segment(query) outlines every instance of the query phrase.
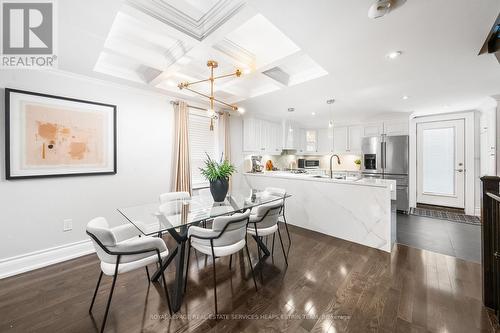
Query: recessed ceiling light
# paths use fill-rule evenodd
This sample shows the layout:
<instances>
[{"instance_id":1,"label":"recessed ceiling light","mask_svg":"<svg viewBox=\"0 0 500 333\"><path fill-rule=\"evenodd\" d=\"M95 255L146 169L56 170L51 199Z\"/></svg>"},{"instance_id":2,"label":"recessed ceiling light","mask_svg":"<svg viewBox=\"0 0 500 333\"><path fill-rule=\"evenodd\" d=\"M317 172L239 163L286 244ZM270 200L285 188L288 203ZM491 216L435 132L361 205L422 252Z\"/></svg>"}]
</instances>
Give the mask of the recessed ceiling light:
<instances>
[{"instance_id":1,"label":"recessed ceiling light","mask_svg":"<svg viewBox=\"0 0 500 333\"><path fill-rule=\"evenodd\" d=\"M317 114L314 112L312 112L311 115L314 116Z\"/></svg>"},{"instance_id":2,"label":"recessed ceiling light","mask_svg":"<svg viewBox=\"0 0 500 333\"><path fill-rule=\"evenodd\" d=\"M390 59L395 59L399 57L402 53L402 51L393 51L395 52L391 52L386 55L387 58Z\"/></svg>"},{"instance_id":3,"label":"recessed ceiling light","mask_svg":"<svg viewBox=\"0 0 500 333\"><path fill-rule=\"evenodd\" d=\"M409 97L410 96L404 95L402 98L403 100L407 100Z\"/></svg>"},{"instance_id":4,"label":"recessed ceiling light","mask_svg":"<svg viewBox=\"0 0 500 333\"><path fill-rule=\"evenodd\" d=\"M293 108L288 108L288 112L293 112L296 110Z\"/></svg>"}]
</instances>

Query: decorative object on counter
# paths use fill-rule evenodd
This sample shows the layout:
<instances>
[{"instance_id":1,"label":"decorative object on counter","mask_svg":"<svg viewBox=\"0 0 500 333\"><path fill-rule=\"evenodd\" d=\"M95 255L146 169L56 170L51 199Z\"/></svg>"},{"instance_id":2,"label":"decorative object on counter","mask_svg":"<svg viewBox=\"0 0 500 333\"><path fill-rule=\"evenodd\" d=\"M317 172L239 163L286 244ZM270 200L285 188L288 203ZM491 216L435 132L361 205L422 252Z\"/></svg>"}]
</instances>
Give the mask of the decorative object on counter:
<instances>
[{"instance_id":1,"label":"decorative object on counter","mask_svg":"<svg viewBox=\"0 0 500 333\"><path fill-rule=\"evenodd\" d=\"M65 176L117 174L116 156L116 106L107 104L39 93L5 88L6 179L14 179Z\"/></svg>"},{"instance_id":2,"label":"decorative object on counter","mask_svg":"<svg viewBox=\"0 0 500 333\"><path fill-rule=\"evenodd\" d=\"M214 106L215 102L216 102L230 108L230 110L235 111L244 112L243 108L239 108L236 105L227 103L215 98L214 93L214 84L215 80L229 77L234 76L239 77L242 75L242 71L238 69L234 72L229 74L217 76L214 77L214 68L218 68L218 62L214 60L208 60L207 65L210 69L210 76L208 79L191 82L183 82L178 85L178 88L181 90L185 89L205 98L209 99L209 107L207 111L210 117L210 130L213 131L214 127L214 119L218 119ZM196 91L190 88L192 85L206 82L210 82L210 95Z\"/></svg>"},{"instance_id":3,"label":"decorative object on counter","mask_svg":"<svg viewBox=\"0 0 500 333\"><path fill-rule=\"evenodd\" d=\"M222 202L225 200L229 187L229 177L236 171L234 166L228 161L223 159L222 155L219 162L215 161L207 154L207 158L205 161L205 168L200 168L201 173L210 183L210 191L215 202Z\"/></svg>"},{"instance_id":4,"label":"decorative object on counter","mask_svg":"<svg viewBox=\"0 0 500 333\"><path fill-rule=\"evenodd\" d=\"M361 159L356 159L354 162L354 163L357 167L358 171L361 167Z\"/></svg>"},{"instance_id":5,"label":"decorative object on counter","mask_svg":"<svg viewBox=\"0 0 500 333\"><path fill-rule=\"evenodd\" d=\"M250 172L262 172L262 156L251 156L252 166L252 171Z\"/></svg>"},{"instance_id":6,"label":"decorative object on counter","mask_svg":"<svg viewBox=\"0 0 500 333\"><path fill-rule=\"evenodd\" d=\"M271 171L275 170L275 166L274 168L272 160L268 160L265 165L266 171Z\"/></svg>"}]
</instances>

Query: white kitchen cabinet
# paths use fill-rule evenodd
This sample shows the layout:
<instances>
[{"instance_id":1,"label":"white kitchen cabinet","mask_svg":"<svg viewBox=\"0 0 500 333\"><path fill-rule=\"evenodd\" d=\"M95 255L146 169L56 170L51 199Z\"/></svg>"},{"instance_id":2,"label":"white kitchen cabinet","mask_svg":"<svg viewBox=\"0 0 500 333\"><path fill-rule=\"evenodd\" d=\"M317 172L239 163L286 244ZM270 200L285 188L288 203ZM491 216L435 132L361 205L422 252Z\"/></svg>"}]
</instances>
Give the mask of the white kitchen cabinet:
<instances>
[{"instance_id":1,"label":"white kitchen cabinet","mask_svg":"<svg viewBox=\"0 0 500 333\"><path fill-rule=\"evenodd\" d=\"M248 152L266 154L280 154L282 149L282 124L254 118L245 118L243 126L243 151Z\"/></svg>"},{"instance_id":2,"label":"white kitchen cabinet","mask_svg":"<svg viewBox=\"0 0 500 333\"><path fill-rule=\"evenodd\" d=\"M260 120L253 118L245 118L243 121L243 150L247 152L255 152L260 150Z\"/></svg>"},{"instance_id":3,"label":"white kitchen cabinet","mask_svg":"<svg viewBox=\"0 0 500 333\"><path fill-rule=\"evenodd\" d=\"M276 155L277 154L281 154L282 148L282 126L280 123L276 123L270 122L269 125L269 129L270 131L268 135L269 138L268 153Z\"/></svg>"},{"instance_id":4,"label":"white kitchen cabinet","mask_svg":"<svg viewBox=\"0 0 500 333\"><path fill-rule=\"evenodd\" d=\"M363 128L360 126L351 126L349 127L348 128L348 142L347 151L353 153L357 153L361 152L362 139L363 135Z\"/></svg>"},{"instance_id":5,"label":"white kitchen cabinet","mask_svg":"<svg viewBox=\"0 0 500 333\"><path fill-rule=\"evenodd\" d=\"M381 122L379 123L373 123L365 124L363 127L363 135L364 137L379 136L383 133L383 123Z\"/></svg>"},{"instance_id":6,"label":"white kitchen cabinet","mask_svg":"<svg viewBox=\"0 0 500 333\"><path fill-rule=\"evenodd\" d=\"M317 129L303 129L303 128L299 130L299 143L297 147L297 152L300 154L309 155L313 155L317 154L318 150L317 145Z\"/></svg>"},{"instance_id":7,"label":"white kitchen cabinet","mask_svg":"<svg viewBox=\"0 0 500 333\"><path fill-rule=\"evenodd\" d=\"M388 121L384 122L384 130L383 134L388 135L386 136L404 135L408 135L409 131L409 124L407 120L400 120L396 121Z\"/></svg>"},{"instance_id":8,"label":"white kitchen cabinet","mask_svg":"<svg viewBox=\"0 0 500 333\"><path fill-rule=\"evenodd\" d=\"M331 128L323 128L317 130L317 149L318 153L331 153L334 151L333 142L333 132Z\"/></svg>"},{"instance_id":9,"label":"white kitchen cabinet","mask_svg":"<svg viewBox=\"0 0 500 333\"><path fill-rule=\"evenodd\" d=\"M347 151L348 143L348 129L347 125L342 127L334 127L333 130L333 142L334 152L338 153L342 153Z\"/></svg>"},{"instance_id":10,"label":"white kitchen cabinet","mask_svg":"<svg viewBox=\"0 0 500 333\"><path fill-rule=\"evenodd\" d=\"M318 153L318 131L315 129L306 129L305 132L305 152L309 154L314 154Z\"/></svg>"},{"instance_id":11,"label":"white kitchen cabinet","mask_svg":"<svg viewBox=\"0 0 500 333\"><path fill-rule=\"evenodd\" d=\"M344 126L340 127L333 127L333 149L335 153L359 153L361 150L361 143L363 135L363 128L360 126Z\"/></svg>"}]
</instances>

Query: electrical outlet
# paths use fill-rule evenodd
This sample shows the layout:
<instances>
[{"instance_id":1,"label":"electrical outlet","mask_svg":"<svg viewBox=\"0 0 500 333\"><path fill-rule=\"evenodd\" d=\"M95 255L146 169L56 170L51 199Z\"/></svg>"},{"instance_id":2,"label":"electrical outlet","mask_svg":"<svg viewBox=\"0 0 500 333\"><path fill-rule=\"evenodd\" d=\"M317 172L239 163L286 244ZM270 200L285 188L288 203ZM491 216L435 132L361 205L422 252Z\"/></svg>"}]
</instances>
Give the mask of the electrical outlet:
<instances>
[{"instance_id":1,"label":"electrical outlet","mask_svg":"<svg viewBox=\"0 0 500 333\"><path fill-rule=\"evenodd\" d=\"M73 223L72 219L64 219L63 224L63 231L68 231L72 230L72 221Z\"/></svg>"}]
</instances>

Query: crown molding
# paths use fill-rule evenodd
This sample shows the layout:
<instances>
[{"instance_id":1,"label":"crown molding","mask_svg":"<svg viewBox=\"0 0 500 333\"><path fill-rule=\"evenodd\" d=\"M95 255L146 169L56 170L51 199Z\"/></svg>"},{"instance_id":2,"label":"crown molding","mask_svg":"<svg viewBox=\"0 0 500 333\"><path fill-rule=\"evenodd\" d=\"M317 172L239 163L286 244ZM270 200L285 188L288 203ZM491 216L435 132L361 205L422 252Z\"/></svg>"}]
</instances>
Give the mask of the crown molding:
<instances>
[{"instance_id":1,"label":"crown molding","mask_svg":"<svg viewBox=\"0 0 500 333\"><path fill-rule=\"evenodd\" d=\"M246 0L220 0L210 9L199 18L194 18L176 8L169 4L167 0L154 1L144 0L128 0L127 3L134 8L172 27L186 34L199 41L201 41L222 25L242 9L246 4Z\"/></svg>"}]
</instances>

